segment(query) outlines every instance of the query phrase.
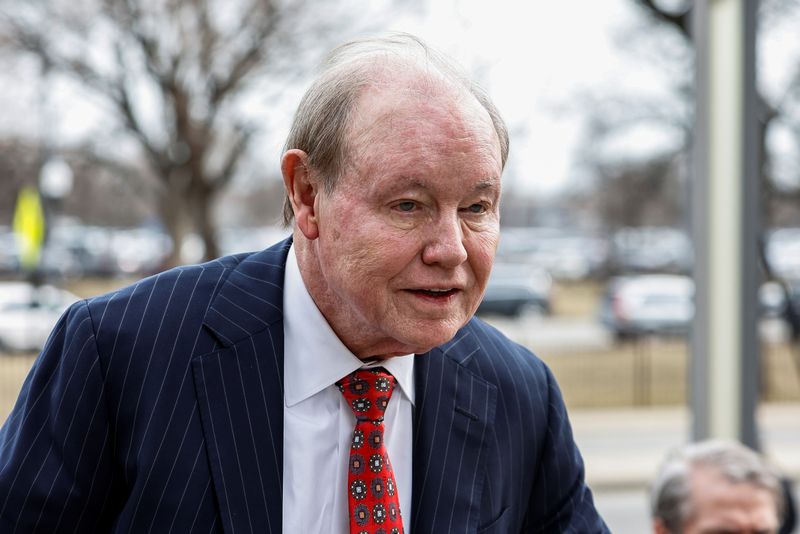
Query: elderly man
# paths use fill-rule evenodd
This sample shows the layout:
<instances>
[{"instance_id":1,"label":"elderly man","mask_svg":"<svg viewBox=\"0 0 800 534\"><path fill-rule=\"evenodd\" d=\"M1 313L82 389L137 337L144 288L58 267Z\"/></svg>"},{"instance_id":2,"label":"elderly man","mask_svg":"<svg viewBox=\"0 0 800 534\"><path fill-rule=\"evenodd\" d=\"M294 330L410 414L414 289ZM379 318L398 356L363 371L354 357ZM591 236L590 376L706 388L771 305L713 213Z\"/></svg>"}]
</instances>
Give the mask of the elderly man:
<instances>
[{"instance_id":1,"label":"elderly man","mask_svg":"<svg viewBox=\"0 0 800 534\"><path fill-rule=\"evenodd\" d=\"M0 435L0 529L4 532L265 532L313 533L608 532L595 510L558 388L547 367L527 350L472 317L484 291L498 242L500 178L509 147L505 125L486 95L449 62L409 35L350 43L338 48L300 103L281 164L293 237L266 250L168 271L117 292L77 304L61 320L27 380L18 403Z\"/></svg>"},{"instance_id":2,"label":"elderly man","mask_svg":"<svg viewBox=\"0 0 800 534\"><path fill-rule=\"evenodd\" d=\"M776 534L779 530L779 519L783 505L783 496L780 481L776 475L755 452L735 442L709 441L687 446L671 455L660 469L652 488L652 513L655 534L710 534L715 533L738 534Z\"/></svg>"}]
</instances>

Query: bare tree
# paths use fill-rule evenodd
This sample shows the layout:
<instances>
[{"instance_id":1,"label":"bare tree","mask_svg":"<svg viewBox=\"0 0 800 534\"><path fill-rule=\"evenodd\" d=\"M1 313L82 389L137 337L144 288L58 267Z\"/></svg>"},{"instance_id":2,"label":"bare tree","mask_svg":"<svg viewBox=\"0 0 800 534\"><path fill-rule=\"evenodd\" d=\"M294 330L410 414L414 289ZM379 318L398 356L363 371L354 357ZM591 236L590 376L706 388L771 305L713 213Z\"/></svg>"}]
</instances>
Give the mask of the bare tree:
<instances>
[{"instance_id":1,"label":"bare tree","mask_svg":"<svg viewBox=\"0 0 800 534\"><path fill-rule=\"evenodd\" d=\"M38 170L37 166L38 154L37 148L20 140L2 138L0 142L0 185L0 226L10 226L17 197L20 189L29 182L29 177L35 174Z\"/></svg>"},{"instance_id":2,"label":"bare tree","mask_svg":"<svg viewBox=\"0 0 800 534\"><path fill-rule=\"evenodd\" d=\"M610 232L626 227L651 226L680 226L682 211L680 205L683 200L678 187L678 181L675 176L680 163L669 157L667 158L600 166L600 170L604 179L604 190L598 200L600 205L601 217Z\"/></svg>"},{"instance_id":3,"label":"bare tree","mask_svg":"<svg viewBox=\"0 0 800 534\"><path fill-rule=\"evenodd\" d=\"M284 0L87 0L79 2L64 0L25 2L2 0L0 4L0 46L24 51L40 58L46 72L68 76L99 98L116 119L118 132L134 140L151 167L160 198L158 211L175 245L170 264L180 263L180 245L189 231L202 236L209 259L218 253L211 213L213 199L231 180L261 125L253 123L247 108L257 91L265 91L264 79L289 79L299 71L297 65L314 65L317 54L330 47L334 35L346 26L351 31L358 18L340 9L325 11L325 3Z\"/></svg>"},{"instance_id":4,"label":"bare tree","mask_svg":"<svg viewBox=\"0 0 800 534\"><path fill-rule=\"evenodd\" d=\"M604 159L603 148L609 141L622 136L625 131L644 125L654 126L678 139L663 151L651 155L653 169L658 169L664 160L687 161L693 141L694 121L694 45L692 36L691 9L693 3L689 0L631 0L641 15L640 21L618 36L625 50L664 72L664 95L654 96L593 94L585 97L586 101L581 108L588 121L583 144L584 166L589 170L586 174L603 182L595 185L597 198L623 196L624 204L637 202L636 198L641 192L634 189L615 190L609 183L609 169L618 164L620 175L626 174L626 160L617 154L616 160ZM757 137L760 147L761 201L765 224L772 225L789 223L800 219L800 89L800 54L794 61L784 87L771 93L759 83L756 106L758 125ZM800 20L800 3L795 0L761 0L759 7L759 40L780 23ZM776 151L771 139L779 130L784 139L794 138L794 158ZM663 175L663 179L683 180L688 188L687 171ZM690 192L687 188L680 196L687 202ZM640 169L648 167L646 160L638 163Z\"/></svg>"},{"instance_id":5,"label":"bare tree","mask_svg":"<svg viewBox=\"0 0 800 534\"><path fill-rule=\"evenodd\" d=\"M788 84L778 95L767 95L762 91L757 92L756 110L759 128L757 137L761 156L762 209L765 215L765 221L775 224L785 219L784 210L778 210L782 206L790 205L800 206L800 181L796 180L792 183L781 183L777 176L775 156L768 140L770 132L782 127L794 135L796 144L800 147L800 61L799 54L791 67L792 75L788 77ZM680 2L676 6L674 2L665 4L656 0L633 0L653 24L662 25L671 29L685 41L688 46L692 47L691 13L690 8L692 3L688 1ZM765 32L781 18L790 17L797 21L800 14L800 4L795 0L761 0L759 7L759 33ZM681 97L692 98L693 93L690 87ZM799 169L794 169L793 173L800 177ZM687 148L690 139L687 135Z\"/></svg>"},{"instance_id":6,"label":"bare tree","mask_svg":"<svg viewBox=\"0 0 800 534\"><path fill-rule=\"evenodd\" d=\"M141 185L141 180L136 179L143 170L134 168L129 164L120 164L113 160L98 160L98 156L90 150L78 147L60 151L59 155L70 167L74 173L73 193L58 206L58 214L68 217L79 217L85 224L110 226L135 225L140 221L154 216L153 190L143 187L131 189ZM0 199L0 226L10 225L20 189L24 186L34 184L40 171L41 147L39 143L16 138L0 138ZM45 204L53 200L46 197L42 198ZM126 202L120 202L119 198L127 198Z\"/></svg>"}]
</instances>

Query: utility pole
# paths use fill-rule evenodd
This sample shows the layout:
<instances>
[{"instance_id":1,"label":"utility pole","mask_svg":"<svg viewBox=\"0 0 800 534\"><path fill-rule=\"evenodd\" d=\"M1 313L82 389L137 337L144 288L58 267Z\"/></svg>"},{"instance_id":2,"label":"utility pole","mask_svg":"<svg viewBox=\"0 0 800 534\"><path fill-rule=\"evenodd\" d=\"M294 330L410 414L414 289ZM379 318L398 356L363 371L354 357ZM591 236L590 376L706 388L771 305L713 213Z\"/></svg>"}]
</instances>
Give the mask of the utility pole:
<instances>
[{"instance_id":1,"label":"utility pole","mask_svg":"<svg viewBox=\"0 0 800 534\"><path fill-rule=\"evenodd\" d=\"M757 0L696 0L693 10L693 30L696 47L696 123L693 152L693 233L695 248L696 313L691 346L691 407L693 416L692 439L719 438L736 439L753 448L759 447L755 417L759 388L759 354L757 296L757 239L759 224L759 182L757 128L755 104L755 40Z\"/></svg>"}]
</instances>

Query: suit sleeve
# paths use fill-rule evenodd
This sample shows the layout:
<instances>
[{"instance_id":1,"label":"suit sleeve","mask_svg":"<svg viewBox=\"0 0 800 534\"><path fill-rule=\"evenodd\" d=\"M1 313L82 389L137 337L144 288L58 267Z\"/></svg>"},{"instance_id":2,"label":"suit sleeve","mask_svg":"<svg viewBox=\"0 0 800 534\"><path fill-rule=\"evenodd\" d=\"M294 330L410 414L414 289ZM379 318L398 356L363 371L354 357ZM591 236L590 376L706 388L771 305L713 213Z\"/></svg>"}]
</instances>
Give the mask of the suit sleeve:
<instances>
[{"instance_id":1,"label":"suit sleeve","mask_svg":"<svg viewBox=\"0 0 800 534\"><path fill-rule=\"evenodd\" d=\"M107 529L105 510L114 500L108 497L113 483L112 438L104 401L104 380L96 345L92 321L87 304L83 301L75 304L62 316L26 379L14 409L0 431L0 532L93 532Z\"/></svg>"},{"instance_id":2,"label":"suit sleeve","mask_svg":"<svg viewBox=\"0 0 800 534\"><path fill-rule=\"evenodd\" d=\"M547 434L540 463L541 468L534 482L533 497L528 510L546 510L546 515L537 517L529 516L525 532L535 533L582 534L607 533L610 531L601 518L595 508L591 492L585 483L583 461L574 440L563 399L555 379L549 369L546 369L548 400L548 417Z\"/></svg>"}]
</instances>

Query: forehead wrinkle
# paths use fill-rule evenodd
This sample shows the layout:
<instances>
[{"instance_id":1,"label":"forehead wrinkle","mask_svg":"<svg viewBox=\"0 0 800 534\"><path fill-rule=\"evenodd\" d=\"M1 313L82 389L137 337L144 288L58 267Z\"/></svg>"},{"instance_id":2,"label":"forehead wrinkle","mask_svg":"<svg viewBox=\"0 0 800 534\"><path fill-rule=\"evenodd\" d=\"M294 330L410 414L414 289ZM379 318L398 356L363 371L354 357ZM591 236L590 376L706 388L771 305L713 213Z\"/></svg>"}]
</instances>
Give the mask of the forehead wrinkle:
<instances>
[{"instance_id":1,"label":"forehead wrinkle","mask_svg":"<svg viewBox=\"0 0 800 534\"><path fill-rule=\"evenodd\" d=\"M483 154L486 163L497 161L498 157L496 144L490 139L484 139L476 132L470 132L458 137L443 136L424 127L420 130L417 124L407 117L396 117L391 113L387 113L374 121L354 138L354 148L351 163L362 171L369 171L378 166L378 170L384 169L387 158L400 162L403 161L412 166L414 174L427 175L443 162L448 160L457 165L461 158L475 150ZM498 163L497 173L485 168L486 173L474 189L485 189L498 186L501 170ZM381 151L370 150L377 143L381 143ZM411 173L399 169L401 174L411 177ZM414 154L414 160L405 158L409 154ZM466 143L472 146L452 146ZM420 181L421 186L426 185Z\"/></svg>"},{"instance_id":2,"label":"forehead wrinkle","mask_svg":"<svg viewBox=\"0 0 800 534\"><path fill-rule=\"evenodd\" d=\"M474 150L483 155L483 162L494 167L493 163L497 162L497 169L471 169L470 174L486 183L479 188L483 190L493 187L499 191L501 168L496 134L489 121L483 121L482 109L473 109L461 94L449 95L442 91L431 91L424 100L419 91L405 88L366 87L361 95L348 129L346 145L349 157L344 165L363 180L374 173L385 174L388 160L398 165L394 170L400 175L425 177L438 174L438 167L448 161L450 165L458 165L462 155L467 155ZM416 186L431 189L434 184L419 182Z\"/></svg>"}]
</instances>

